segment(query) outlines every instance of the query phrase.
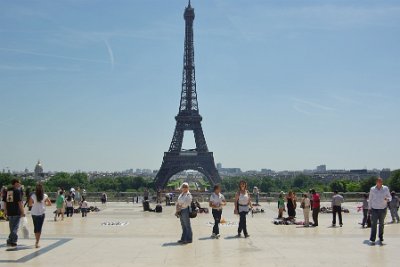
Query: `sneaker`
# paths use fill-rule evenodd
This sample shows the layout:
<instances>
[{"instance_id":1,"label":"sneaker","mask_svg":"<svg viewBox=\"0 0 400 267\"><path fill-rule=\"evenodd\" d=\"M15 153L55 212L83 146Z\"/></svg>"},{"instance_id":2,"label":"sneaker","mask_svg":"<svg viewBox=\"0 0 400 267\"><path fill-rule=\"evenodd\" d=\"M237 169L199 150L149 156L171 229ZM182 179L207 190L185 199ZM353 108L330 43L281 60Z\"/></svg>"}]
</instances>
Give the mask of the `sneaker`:
<instances>
[{"instance_id":1,"label":"sneaker","mask_svg":"<svg viewBox=\"0 0 400 267\"><path fill-rule=\"evenodd\" d=\"M342 225L344 224L340 224L340 227L344 226Z\"/></svg>"},{"instance_id":2,"label":"sneaker","mask_svg":"<svg viewBox=\"0 0 400 267\"><path fill-rule=\"evenodd\" d=\"M241 238L241 234L240 233L236 235L237 238Z\"/></svg>"},{"instance_id":3,"label":"sneaker","mask_svg":"<svg viewBox=\"0 0 400 267\"><path fill-rule=\"evenodd\" d=\"M218 239L220 238L220 234L218 234L215 236L217 240Z\"/></svg>"},{"instance_id":4,"label":"sneaker","mask_svg":"<svg viewBox=\"0 0 400 267\"><path fill-rule=\"evenodd\" d=\"M375 246L375 241L370 240L369 244L372 246Z\"/></svg>"},{"instance_id":5,"label":"sneaker","mask_svg":"<svg viewBox=\"0 0 400 267\"><path fill-rule=\"evenodd\" d=\"M212 233L211 238L216 238L216 234L214 233Z\"/></svg>"},{"instance_id":6,"label":"sneaker","mask_svg":"<svg viewBox=\"0 0 400 267\"><path fill-rule=\"evenodd\" d=\"M8 239L6 243L7 246L11 246L11 243Z\"/></svg>"},{"instance_id":7,"label":"sneaker","mask_svg":"<svg viewBox=\"0 0 400 267\"><path fill-rule=\"evenodd\" d=\"M185 241L181 240L178 240L177 243L183 243Z\"/></svg>"},{"instance_id":8,"label":"sneaker","mask_svg":"<svg viewBox=\"0 0 400 267\"><path fill-rule=\"evenodd\" d=\"M244 234L245 239L246 238L250 237L250 235L248 234Z\"/></svg>"},{"instance_id":9,"label":"sneaker","mask_svg":"<svg viewBox=\"0 0 400 267\"><path fill-rule=\"evenodd\" d=\"M17 247L17 243L10 243L10 246L13 247Z\"/></svg>"},{"instance_id":10,"label":"sneaker","mask_svg":"<svg viewBox=\"0 0 400 267\"><path fill-rule=\"evenodd\" d=\"M335 224L330 225L333 227L334 227L337 225Z\"/></svg>"}]
</instances>

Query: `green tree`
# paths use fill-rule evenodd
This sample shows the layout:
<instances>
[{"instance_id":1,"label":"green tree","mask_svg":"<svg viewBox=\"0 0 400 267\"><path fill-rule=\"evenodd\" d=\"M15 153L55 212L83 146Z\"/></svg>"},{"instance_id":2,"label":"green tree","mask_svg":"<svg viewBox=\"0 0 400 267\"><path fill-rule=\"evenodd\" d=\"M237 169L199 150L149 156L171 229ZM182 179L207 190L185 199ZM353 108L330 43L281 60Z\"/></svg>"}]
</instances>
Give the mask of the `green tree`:
<instances>
[{"instance_id":1,"label":"green tree","mask_svg":"<svg viewBox=\"0 0 400 267\"><path fill-rule=\"evenodd\" d=\"M0 189L3 186L7 186L11 184L11 180L14 178L11 174L7 173L0 173Z\"/></svg>"},{"instance_id":2,"label":"green tree","mask_svg":"<svg viewBox=\"0 0 400 267\"><path fill-rule=\"evenodd\" d=\"M389 181L389 187L391 191L393 191L400 192L400 169L392 172Z\"/></svg>"},{"instance_id":3,"label":"green tree","mask_svg":"<svg viewBox=\"0 0 400 267\"><path fill-rule=\"evenodd\" d=\"M329 185L330 188L332 192L334 191L343 192L347 192L347 187L348 181L344 180L333 180Z\"/></svg>"},{"instance_id":4,"label":"green tree","mask_svg":"<svg viewBox=\"0 0 400 267\"><path fill-rule=\"evenodd\" d=\"M361 191L365 192L369 192L371 187L375 185L376 183L377 176L376 178L376 176L372 176L368 178L361 181L360 183Z\"/></svg>"}]
</instances>

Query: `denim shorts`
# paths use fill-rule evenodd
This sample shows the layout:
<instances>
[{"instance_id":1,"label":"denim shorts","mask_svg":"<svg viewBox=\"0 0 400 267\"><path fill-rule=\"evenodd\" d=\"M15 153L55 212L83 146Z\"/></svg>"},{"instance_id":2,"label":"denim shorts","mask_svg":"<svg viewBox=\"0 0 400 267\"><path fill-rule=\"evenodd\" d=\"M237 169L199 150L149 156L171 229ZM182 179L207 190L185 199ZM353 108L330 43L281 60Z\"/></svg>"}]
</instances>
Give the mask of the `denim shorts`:
<instances>
[{"instance_id":1,"label":"denim shorts","mask_svg":"<svg viewBox=\"0 0 400 267\"><path fill-rule=\"evenodd\" d=\"M32 215L33 222L34 226L34 233L41 233L43 224L45 217L44 213L43 215Z\"/></svg>"}]
</instances>

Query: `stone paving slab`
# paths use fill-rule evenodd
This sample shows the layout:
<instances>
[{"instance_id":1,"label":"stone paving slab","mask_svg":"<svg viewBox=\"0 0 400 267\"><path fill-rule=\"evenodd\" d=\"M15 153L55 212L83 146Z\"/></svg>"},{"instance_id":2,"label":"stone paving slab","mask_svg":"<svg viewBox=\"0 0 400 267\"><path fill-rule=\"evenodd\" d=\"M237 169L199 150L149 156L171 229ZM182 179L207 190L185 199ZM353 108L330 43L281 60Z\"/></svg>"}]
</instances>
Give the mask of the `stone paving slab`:
<instances>
[{"instance_id":1,"label":"stone paving slab","mask_svg":"<svg viewBox=\"0 0 400 267\"><path fill-rule=\"evenodd\" d=\"M140 204L124 203L109 203L104 207L97 203L101 210L97 213L89 213L87 218L83 218L76 214L71 218L66 218L62 221L54 222L52 214L53 208L48 209L43 230L43 238L40 249L34 249L33 227L30 219L31 239L19 239L19 247L15 250L11 250L4 245L8 231L8 223L0 221L0 266L60 266L176 266L203 266L210 265L239 266L244 265L273 266L398 266L400 262L400 224L385 225L385 246L369 246L367 242L369 235L369 229L361 229L359 224L362 215L356 211L357 203L346 203L345 206L350 209L350 214L343 214L344 227L330 228L332 214L320 214L319 228L305 228L294 225L275 225L271 222L277 214L276 204L260 203L266 212L247 217L250 238L236 238L238 217L233 214L233 204L229 203L223 213L223 218L232 224L220 226L221 238L216 240L210 238L212 229L211 224L213 220L211 214L199 214L197 218L191 220L194 236L194 243L186 245L179 245L175 242L180 238L181 230L179 221L174 215L174 207L164 207L161 214L143 212ZM301 209L297 209L298 219L303 218ZM123 225L111 225L118 222Z\"/></svg>"}]
</instances>

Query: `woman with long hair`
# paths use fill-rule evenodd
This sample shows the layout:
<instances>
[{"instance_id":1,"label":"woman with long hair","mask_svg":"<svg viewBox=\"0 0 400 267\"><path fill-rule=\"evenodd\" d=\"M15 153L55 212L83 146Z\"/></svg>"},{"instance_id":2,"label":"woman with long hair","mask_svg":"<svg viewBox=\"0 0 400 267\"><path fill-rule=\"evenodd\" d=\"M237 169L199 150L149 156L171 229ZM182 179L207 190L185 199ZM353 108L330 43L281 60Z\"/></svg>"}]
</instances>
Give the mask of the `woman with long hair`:
<instances>
[{"instance_id":1,"label":"woman with long hair","mask_svg":"<svg viewBox=\"0 0 400 267\"><path fill-rule=\"evenodd\" d=\"M289 191L287 198L287 208L289 219L292 219L296 217L296 201L294 193L291 191Z\"/></svg>"},{"instance_id":2,"label":"woman with long hair","mask_svg":"<svg viewBox=\"0 0 400 267\"><path fill-rule=\"evenodd\" d=\"M237 237L241 237L241 232L243 231L245 238L246 238L250 236L247 231L246 216L251 208L252 208L252 205L250 195L247 189L247 182L243 180L239 182L239 190L236 194L235 199L235 208L234 213L239 215L240 217Z\"/></svg>"},{"instance_id":3,"label":"woman with long hair","mask_svg":"<svg viewBox=\"0 0 400 267\"><path fill-rule=\"evenodd\" d=\"M29 206L32 206L31 213L34 226L34 231L36 240L35 247L39 249L39 242L42 230L43 222L44 222L46 206L51 206L51 202L47 195L45 194L44 193L43 185L39 182L36 186L35 191L36 192L32 193L29 199Z\"/></svg>"}]
</instances>

